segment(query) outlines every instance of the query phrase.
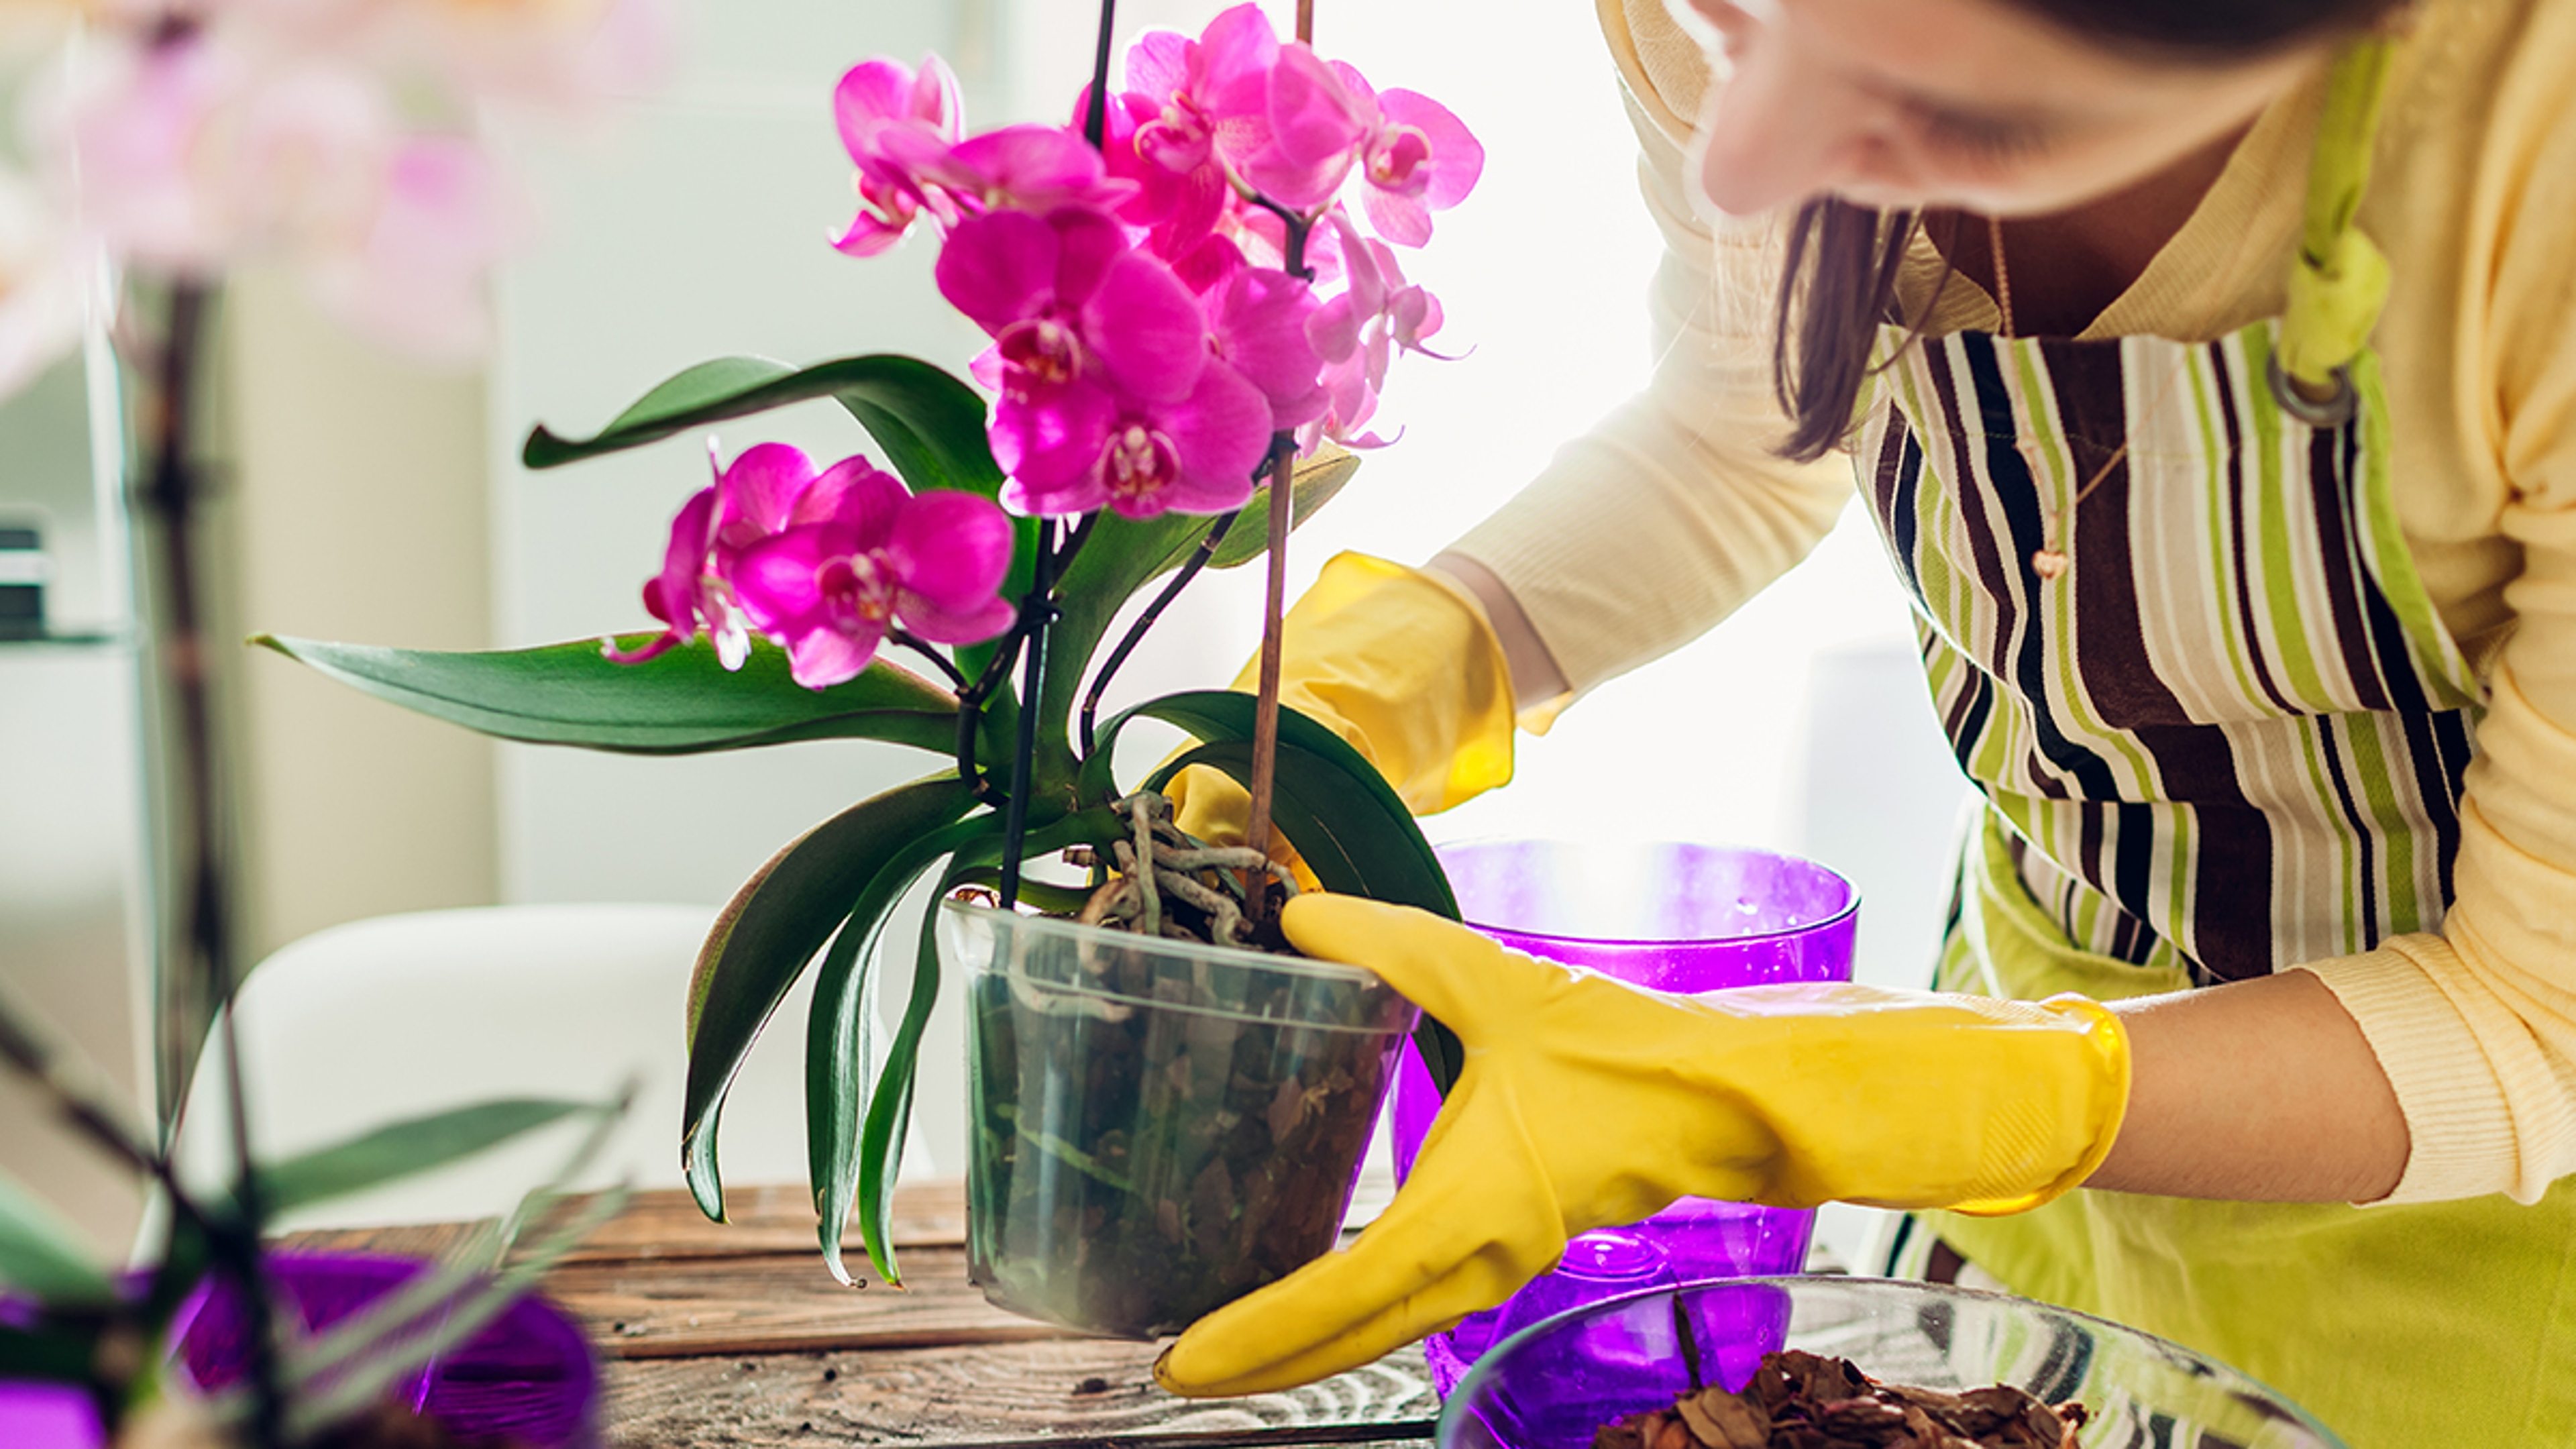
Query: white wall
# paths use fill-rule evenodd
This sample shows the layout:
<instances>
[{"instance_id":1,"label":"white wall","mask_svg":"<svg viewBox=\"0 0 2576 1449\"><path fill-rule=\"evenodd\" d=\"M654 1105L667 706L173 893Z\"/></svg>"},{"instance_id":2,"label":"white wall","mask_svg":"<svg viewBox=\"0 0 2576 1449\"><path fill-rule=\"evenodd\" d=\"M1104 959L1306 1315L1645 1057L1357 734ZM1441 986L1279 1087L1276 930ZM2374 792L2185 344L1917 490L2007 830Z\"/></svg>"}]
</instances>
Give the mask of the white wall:
<instances>
[{"instance_id":1,"label":"white wall","mask_svg":"<svg viewBox=\"0 0 2576 1449\"><path fill-rule=\"evenodd\" d=\"M586 150L535 154L551 211L546 247L507 278L493 388L496 629L502 643L527 643L645 625L636 590L657 563L669 513L706 479L702 440L690 438L541 476L516 468L516 440L533 420L588 432L659 378L705 356L750 351L799 362L852 351L905 350L957 365L980 343L928 286L929 239L867 263L838 257L824 239L848 218L848 169L829 121L828 91L842 68L872 54L948 53L966 81L970 124L1064 117L1089 68L1093 7L1064 1L702 4L677 90ZM1389 390L1387 421L1407 430L1295 544L1292 589L1343 547L1418 562L1518 488L1554 449L1640 385L1650 365L1642 294L1656 244L1635 197L1632 141L1590 7L1562 0L1461 7L1324 1L1318 48L1451 105L1487 145L1485 180L1412 270L1443 298L1456 364L1404 359ZM1838 740L1882 740L1868 788L1889 818L1945 823L1952 798L1918 684L1890 691L1883 665L1908 649L1904 607L1873 540L1847 522L1810 563L1702 644L1598 692L1545 739L1525 741L1517 784L1433 824L1435 838L1506 833L1711 839L1853 851L1866 893L1867 975L1917 977L1942 882L1923 830L1853 828L1854 812L1813 804L1807 782L1838 789L1840 770L1806 763L1806 703L1825 658L1827 691L1864 702L1871 719L1839 721ZM507 899L718 901L782 841L842 805L929 767L886 748L818 745L680 762L505 749L499 806ZM1244 571L1205 579L1123 677L1114 699L1224 683L1257 640L1258 575ZM826 405L723 429L728 452L771 437L823 450L856 443L857 430ZM1151 24L1196 31L1215 0L1128 0L1120 40ZM951 1168L963 1131L950 1082L925 1086L923 1135ZM954 1063L955 1026L946 1021L927 1060Z\"/></svg>"}]
</instances>

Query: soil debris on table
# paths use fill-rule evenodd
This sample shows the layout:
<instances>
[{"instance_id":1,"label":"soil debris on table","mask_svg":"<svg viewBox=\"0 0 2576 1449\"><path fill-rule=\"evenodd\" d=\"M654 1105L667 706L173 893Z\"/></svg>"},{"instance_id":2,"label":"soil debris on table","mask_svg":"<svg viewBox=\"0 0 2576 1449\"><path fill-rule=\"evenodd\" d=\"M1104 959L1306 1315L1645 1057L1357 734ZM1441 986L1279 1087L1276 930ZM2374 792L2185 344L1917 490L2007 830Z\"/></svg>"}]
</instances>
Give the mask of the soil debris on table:
<instances>
[{"instance_id":1,"label":"soil debris on table","mask_svg":"<svg viewBox=\"0 0 2576 1449\"><path fill-rule=\"evenodd\" d=\"M1959 1392L1883 1384L1866 1376L1851 1361L1791 1350L1766 1354L1750 1383L1739 1394L1715 1386L1682 1396L1671 1408L1629 1415L1596 1430L1593 1449L2077 1449L2076 1433L2089 1416L2079 1403L2051 1407L2020 1389L2001 1384Z\"/></svg>"}]
</instances>

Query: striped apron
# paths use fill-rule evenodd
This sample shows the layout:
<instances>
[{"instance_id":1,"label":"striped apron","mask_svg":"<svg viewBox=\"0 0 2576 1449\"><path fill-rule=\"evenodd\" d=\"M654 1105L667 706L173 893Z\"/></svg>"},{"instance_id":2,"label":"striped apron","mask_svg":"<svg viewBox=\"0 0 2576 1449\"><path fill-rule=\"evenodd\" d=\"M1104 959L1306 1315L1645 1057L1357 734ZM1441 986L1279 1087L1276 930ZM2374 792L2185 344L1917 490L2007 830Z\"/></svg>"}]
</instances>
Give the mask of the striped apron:
<instances>
[{"instance_id":1,"label":"striped apron","mask_svg":"<svg viewBox=\"0 0 2576 1449\"><path fill-rule=\"evenodd\" d=\"M2391 501L2386 418L2374 355L2352 356L2343 418L2284 403L2270 381L2285 329L2276 319L2211 342L1887 336L1891 362L1854 451L1861 489L1914 604L1937 713L1989 808L1968 848L1937 976L1940 988L2033 999L2068 990L2106 1000L2243 979L2439 927L2449 901L2462 775L2473 748L2481 690L2416 574ZM2563 1183L2535 1207L2501 1198L2397 1208L2223 1203L2080 1191L2016 1218L1929 1217L1937 1236L2015 1292L2126 1322L2208 1353L2284 1391L2360 1449L2576 1443L2576 1193ZM2318 153L2370 144L2366 119L2356 134L2321 133ZM2136 1443L2211 1444L2170 1424ZM2049 578L2032 561L2052 544L2071 566Z\"/></svg>"}]
</instances>

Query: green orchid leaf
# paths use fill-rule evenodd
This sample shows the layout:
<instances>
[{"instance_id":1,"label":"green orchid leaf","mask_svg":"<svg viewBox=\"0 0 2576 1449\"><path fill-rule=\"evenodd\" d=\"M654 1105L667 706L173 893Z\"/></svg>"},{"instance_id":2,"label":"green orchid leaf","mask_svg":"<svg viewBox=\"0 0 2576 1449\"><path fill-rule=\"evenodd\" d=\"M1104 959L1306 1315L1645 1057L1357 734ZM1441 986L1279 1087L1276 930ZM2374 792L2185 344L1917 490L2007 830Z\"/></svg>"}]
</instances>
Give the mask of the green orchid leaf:
<instances>
[{"instance_id":1,"label":"green orchid leaf","mask_svg":"<svg viewBox=\"0 0 2576 1449\"><path fill-rule=\"evenodd\" d=\"M110 1274L91 1259L91 1251L80 1233L6 1171L0 1171L0 1284L49 1304L102 1304L114 1302L117 1292Z\"/></svg>"},{"instance_id":2,"label":"green orchid leaf","mask_svg":"<svg viewBox=\"0 0 2576 1449\"><path fill-rule=\"evenodd\" d=\"M809 1015L806 1093L810 1180L818 1216L818 1236L827 1267L845 1287L853 1282L843 1263L840 1239L858 1189L861 1130L868 1105L866 1087L876 1015L874 1008L877 948L891 911L914 882L943 857L988 835L997 839L1004 828L1000 817L986 812L906 843L878 869L861 893L820 966Z\"/></svg>"},{"instance_id":3,"label":"green orchid leaf","mask_svg":"<svg viewBox=\"0 0 2576 1449\"><path fill-rule=\"evenodd\" d=\"M14 1381L87 1386L95 1373L98 1329L89 1324L21 1328L0 1323L0 1382Z\"/></svg>"},{"instance_id":4,"label":"green orchid leaf","mask_svg":"<svg viewBox=\"0 0 2576 1449\"><path fill-rule=\"evenodd\" d=\"M723 411L735 399L756 393L796 371L791 366L767 358L740 356L715 359L692 366L654 386L590 440L565 440L542 426L533 429L523 448L522 462L530 468L545 468L667 437L690 426L693 419L713 420L741 414Z\"/></svg>"},{"instance_id":5,"label":"green orchid leaf","mask_svg":"<svg viewBox=\"0 0 2576 1449\"><path fill-rule=\"evenodd\" d=\"M1326 889L1420 908L1458 920L1457 904L1436 857L1403 803L1369 763L1332 731L1284 705L1279 720L1280 763L1274 781L1275 821ZM1240 780L1249 777L1251 695L1210 692L1152 701L1130 712L1175 724L1204 741L1195 762L1214 764ZM1176 761L1157 770L1145 783L1158 789L1182 764Z\"/></svg>"},{"instance_id":6,"label":"green orchid leaf","mask_svg":"<svg viewBox=\"0 0 2576 1449\"><path fill-rule=\"evenodd\" d=\"M259 635L252 641L389 702L503 739L636 754L673 755L755 747L822 738L871 739L953 754L957 699L945 690L882 658L851 681L818 692L794 683L784 651L758 640L740 671L727 672L704 635L642 664L622 665L604 657L598 641L577 641L510 651L449 652L406 650ZM620 647L638 647L653 635L623 635Z\"/></svg>"},{"instance_id":7,"label":"green orchid leaf","mask_svg":"<svg viewBox=\"0 0 2576 1449\"><path fill-rule=\"evenodd\" d=\"M1129 520L1104 510L1084 548L1069 567L1055 594L1063 614L1053 629L1046 695L1040 718L1049 731L1061 730L1088 675L1093 655L1121 607L1144 586L1182 566L1209 532L1213 519L1169 513L1150 520ZM1357 455L1328 444L1292 467L1291 528L1298 526L1343 488L1362 461ZM1268 547L1268 488L1265 484L1243 507L1212 556L1209 567L1232 568L1264 556Z\"/></svg>"},{"instance_id":8,"label":"green orchid leaf","mask_svg":"<svg viewBox=\"0 0 2576 1449\"><path fill-rule=\"evenodd\" d=\"M1310 516L1342 491L1362 462L1361 456L1326 442L1311 456L1293 464L1290 501L1292 530L1303 526ZM1234 527L1212 556L1209 568L1232 569L1263 557L1268 552L1268 486L1258 489Z\"/></svg>"},{"instance_id":9,"label":"green orchid leaf","mask_svg":"<svg viewBox=\"0 0 2576 1449\"><path fill-rule=\"evenodd\" d=\"M569 1116L599 1111L597 1103L544 1099L497 1099L388 1124L327 1147L304 1153L265 1167L259 1177L266 1210L283 1213L443 1166Z\"/></svg>"},{"instance_id":10,"label":"green orchid leaf","mask_svg":"<svg viewBox=\"0 0 2576 1449\"><path fill-rule=\"evenodd\" d=\"M542 469L642 446L699 426L823 397L836 398L876 435L896 468L914 488L949 487L996 494L1003 480L984 436L984 401L971 387L929 363L900 355L879 354L836 359L802 368L758 358L726 358L698 364L662 382L590 438L567 439L542 426L532 430L521 452L526 467Z\"/></svg>"},{"instance_id":11,"label":"green orchid leaf","mask_svg":"<svg viewBox=\"0 0 2576 1449\"><path fill-rule=\"evenodd\" d=\"M1456 920L1459 911L1437 858L1402 800L1371 764L1335 732L1284 704L1278 719L1280 746L1304 756L1294 768L1282 765L1275 794L1306 817L1295 827L1284 814L1277 821L1327 889L1416 906ZM1107 798L1119 792L1109 772L1116 738L1130 720L1143 716L1173 724L1208 745L1242 744L1248 749L1254 733L1255 696L1233 691L1203 691L1170 695L1138 705L1104 724L1080 785L1083 798ZM1166 764L1144 783L1158 789L1179 767Z\"/></svg>"},{"instance_id":12,"label":"green orchid leaf","mask_svg":"<svg viewBox=\"0 0 2576 1449\"><path fill-rule=\"evenodd\" d=\"M687 1004L688 1061L681 1140L685 1175L698 1207L714 1221L725 1221L716 1146L721 1103L751 1044L806 966L882 870L921 838L956 822L972 805L968 789L952 775L940 775L895 788L841 812L782 849L747 882L721 912L699 956Z\"/></svg>"},{"instance_id":13,"label":"green orchid leaf","mask_svg":"<svg viewBox=\"0 0 2576 1449\"><path fill-rule=\"evenodd\" d=\"M936 949L938 905L962 879L999 861L1005 836L998 828L961 840L920 927L912 988L865 1115L859 1150L858 1210L863 1241L873 1266L887 1284L900 1287L900 1269L893 1250L893 1192L908 1131L920 1041L937 1000L941 971ZM1079 843L1100 844L1124 835L1125 820L1104 807L1075 812L1043 825L1033 824L1023 839L1023 858L1032 858Z\"/></svg>"}]
</instances>

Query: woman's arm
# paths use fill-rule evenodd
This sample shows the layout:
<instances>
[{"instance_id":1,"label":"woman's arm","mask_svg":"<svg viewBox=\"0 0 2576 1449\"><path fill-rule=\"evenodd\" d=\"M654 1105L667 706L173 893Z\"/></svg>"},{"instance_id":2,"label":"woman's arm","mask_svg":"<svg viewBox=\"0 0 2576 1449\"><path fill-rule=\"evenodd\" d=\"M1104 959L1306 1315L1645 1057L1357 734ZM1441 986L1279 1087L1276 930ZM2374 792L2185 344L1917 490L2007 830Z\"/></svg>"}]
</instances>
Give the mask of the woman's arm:
<instances>
[{"instance_id":1,"label":"woman's arm","mask_svg":"<svg viewBox=\"0 0 2576 1449\"><path fill-rule=\"evenodd\" d=\"M1558 699L1569 691L1568 682L1523 609L1504 584L1480 562L1453 551L1444 551L1432 559L1427 568L1450 578L1478 601L1503 651L1510 675L1516 709L1528 710Z\"/></svg>"},{"instance_id":2,"label":"woman's arm","mask_svg":"<svg viewBox=\"0 0 2576 1449\"><path fill-rule=\"evenodd\" d=\"M2386 1196L2403 1176L2409 1154L2409 1130L2396 1095L2361 1029L2315 974L2295 972L2113 1005L2129 1032L2133 1074L2128 1111L2111 1153L2087 1186L2117 1191L2244 1201L2368 1202Z\"/></svg>"}]
</instances>

